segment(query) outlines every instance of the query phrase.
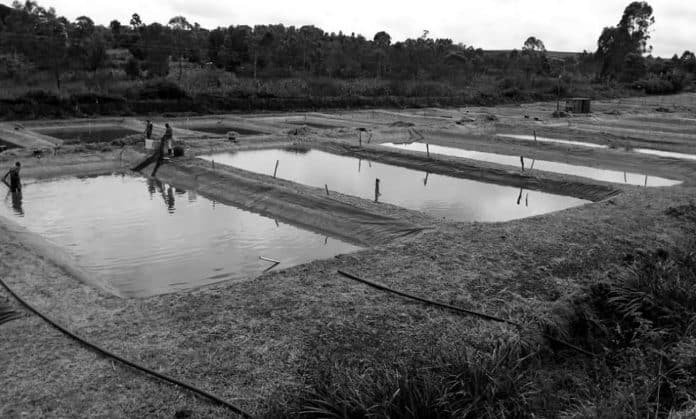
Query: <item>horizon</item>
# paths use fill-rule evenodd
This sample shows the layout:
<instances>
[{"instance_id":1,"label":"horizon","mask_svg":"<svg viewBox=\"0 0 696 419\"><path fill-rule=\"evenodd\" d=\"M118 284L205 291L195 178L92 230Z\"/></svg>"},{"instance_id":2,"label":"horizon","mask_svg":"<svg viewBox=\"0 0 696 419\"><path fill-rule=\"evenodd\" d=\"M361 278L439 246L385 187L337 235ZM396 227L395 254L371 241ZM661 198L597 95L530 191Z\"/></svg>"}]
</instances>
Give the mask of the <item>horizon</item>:
<instances>
[{"instance_id":1,"label":"horizon","mask_svg":"<svg viewBox=\"0 0 696 419\"><path fill-rule=\"evenodd\" d=\"M146 3L124 0L118 3L94 1L85 5L65 0L38 3L45 8L53 7L58 15L64 16L71 21L82 15L90 17L96 24L107 26L114 19L127 26L133 13L138 13L145 24L156 22L166 24L172 16L184 15L192 24L196 22L206 29L243 25L247 26L280 24L299 27L312 24L328 33L356 34L371 40L375 33L383 30L390 34L393 43L419 37L428 29L430 37L451 39L455 43L491 51L520 49L527 36L534 36L542 40L549 51L580 53L584 50L594 53L602 28L616 24L630 1L608 0L591 0L579 10L569 8L551 0L492 0L483 5L471 6L471 2L442 6L443 0L436 0L426 5L399 4L398 8L390 7L396 1L390 0L375 5L365 0L358 0L350 5L314 5L308 0L298 0L292 9L285 9L286 4L273 0L263 3L267 6L281 3L281 8L269 7L254 3L241 8L208 0L203 0L193 4L184 0L156 0ZM669 0L648 1L654 10L655 22L651 34L652 56L666 58L696 50L696 31L689 23L696 21L696 3L676 5ZM475 13L476 18L464 23L458 22L458 16L471 16ZM506 29L503 33L489 30L502 24ZM359 11L373 9L374 13L362 15ZM0 2L11 7L11 0ZM558 28L572 28L563 31Z\"/></svg>"}]
</instances>

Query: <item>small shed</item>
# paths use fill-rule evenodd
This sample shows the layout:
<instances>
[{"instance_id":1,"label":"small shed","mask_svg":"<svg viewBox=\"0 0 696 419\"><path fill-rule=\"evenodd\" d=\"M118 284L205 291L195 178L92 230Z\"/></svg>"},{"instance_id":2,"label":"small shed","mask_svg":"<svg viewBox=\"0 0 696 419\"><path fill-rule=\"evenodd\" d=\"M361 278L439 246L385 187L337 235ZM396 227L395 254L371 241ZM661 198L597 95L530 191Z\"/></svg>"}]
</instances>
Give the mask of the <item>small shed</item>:
<instances>
[{"instance_id":1,"label":"small shed","mask_svg":"<svg viewBox=\"0 0 696 419\"><path fill-rule=\"evenodd\" d=\"M591 113L591 99L587 98L570 98L566 100L566 106L565 108L566 112L579 113Z\"/></svg>"}]
</instances>

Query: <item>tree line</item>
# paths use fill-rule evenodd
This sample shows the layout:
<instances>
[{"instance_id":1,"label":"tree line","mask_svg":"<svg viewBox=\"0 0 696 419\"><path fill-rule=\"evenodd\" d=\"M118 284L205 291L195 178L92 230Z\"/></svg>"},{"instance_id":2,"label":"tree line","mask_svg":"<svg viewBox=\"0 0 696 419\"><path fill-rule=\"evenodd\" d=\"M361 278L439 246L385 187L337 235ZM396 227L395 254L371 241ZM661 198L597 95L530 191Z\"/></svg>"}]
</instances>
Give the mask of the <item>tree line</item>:
<instances>
[{"instance_id":1,"label":"tree line","mask_svg":"<svg viewBox=\"0 0 696 419\"><path fill-rule=\"evenodd\" d=\"M527 39L520 50L489 52L445 39L432 39L427 30L418 38L395 42L386 31L379 32L369 39L357 34L329 33L309 24L301 27L279 25L235 25L208 30L182 16L174 16L165 24L155 22L146 24L136 12L126 24L113 19L108 26L97 25L86 15L71 21L58 15L54 9L41 7L34 1L16 2L10 7L0 5L0 52L8 62L25 60L53 75L58 89L65 71L97 71L110 65L107 51L115 49L129 50L130 56L123 68L130 78L181 77L184 65L191 64L224 70L248 78L326 77L343 79L372 78L403 80L443 80L454 83L468 83L483 75L531 80L537 77L560 77L579 74L597 80L614 80L631 83L652 79L676 84L684 84L690 75L696 74L696 57L693 52L687 51L668 60L650 56L650 28L655 20L651 6L645 2L634 2L628 5L617 25L605 28L599 37L597 51L558 56L548 53L542 41L532 36Z\"/></svg>"}]
</instances>

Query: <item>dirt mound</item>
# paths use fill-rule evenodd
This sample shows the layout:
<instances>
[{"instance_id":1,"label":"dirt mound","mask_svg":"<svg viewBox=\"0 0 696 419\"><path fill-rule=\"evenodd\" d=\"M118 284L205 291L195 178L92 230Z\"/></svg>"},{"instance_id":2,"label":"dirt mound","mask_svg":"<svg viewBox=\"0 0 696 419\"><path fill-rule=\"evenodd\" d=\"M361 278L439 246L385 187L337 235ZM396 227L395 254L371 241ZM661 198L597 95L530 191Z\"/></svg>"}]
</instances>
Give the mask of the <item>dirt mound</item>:
<instances>
[{"instance_id":1,"label":"dirt mound","mask_svg":"<svg viewBox=\"0 0 696 419\"><path fill-rule=\"evenodd\" d=\"M297 136L303 136L308 135L312 133L312 131L309 127L305 126L295 128L288 131L287 132L288 135Z\"/></svg>"}]
</instances>

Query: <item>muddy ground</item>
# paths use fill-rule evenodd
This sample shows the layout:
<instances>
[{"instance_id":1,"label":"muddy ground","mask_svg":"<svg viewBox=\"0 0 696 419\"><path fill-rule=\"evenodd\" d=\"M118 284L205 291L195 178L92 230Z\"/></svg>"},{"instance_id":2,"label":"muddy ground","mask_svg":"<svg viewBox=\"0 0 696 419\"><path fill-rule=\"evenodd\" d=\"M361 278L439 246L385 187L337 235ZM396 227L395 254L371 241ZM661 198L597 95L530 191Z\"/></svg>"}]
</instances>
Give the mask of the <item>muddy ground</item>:
<instances>
[{"instance_id":1,"label":"muddy ground","mask_svg":"<svg viewBox=\"0 0 696 419\"><path fill-rule=\"evenodd\" d=\"M592 115L553 119L554 102L516 107L361 111L332 113L235 115L188 120L173 120L177 142L187 147L187 157L163 166L160 178L257 212L276 213L295 208L289 216L307 228L360 238L366 250L270 273L235 284L222 283L194 290L144 299L123 299L80 281L29 241L22 240L11 220L0 220L0 270L3 280L31 303L72 330L124 356L215 393L253 413L263 413L271 398L306 386L307 366L321 359L327 362L365 359L376 353L387 353L397 359L454 341L472 345L516 333L507 327L428 308L368 288L337 275L339 268L417 295L508 318L533 318L640 249L653 249L678 244L686 221L664 214L668 208L694 202L696 162L638 155L630 149L647 145L664 150L696 153L696 95L598 102ZM482 172L489 181L517 186L524 181L542 190L566 191L600 191L589 205L507 223L446 222L412 211L338 194L326 198L322 190L225 167L214 168L189 157L198 153L298 144L362 153L379 160L471 178ZM0 417L81 417L128 416L172 417L177 412L195 417L225 416L232 414L186 392L144 376L78 346L27 312L23 318L0 325ZM682 180L682 185L666 188L631 187L542 172L528 175L512 167L439 156L427 161L405 152L379 150L373 143L412 140L421 136L431 143L636 172ZM63 145L55 156L49 149L38 159L31 149L13 149L0 154L3 167L22 159L26 182L66 175L86 175L124 170L145 155L138 134L120 144ZM601 149L501 139L495 133L530 134L534 129L541 135L605 144L621 141L620 147ZM265 134L243 137L233 145L222 135L197 132L195 126L210 126L220 121ZM32 137L31 131L83 125L84 121L23 122L21 137ZM105 120L109 127L122 125L139 129L141 120ZM357 147L360 126L373 132L369 144ZM387 227L359 229L378 219ZM53 141L39 135L30 148ZM161 135L163 119L157 119L156 135ZM0 294L18 306L3 289Z\"/></svg>"}]
</instances>

